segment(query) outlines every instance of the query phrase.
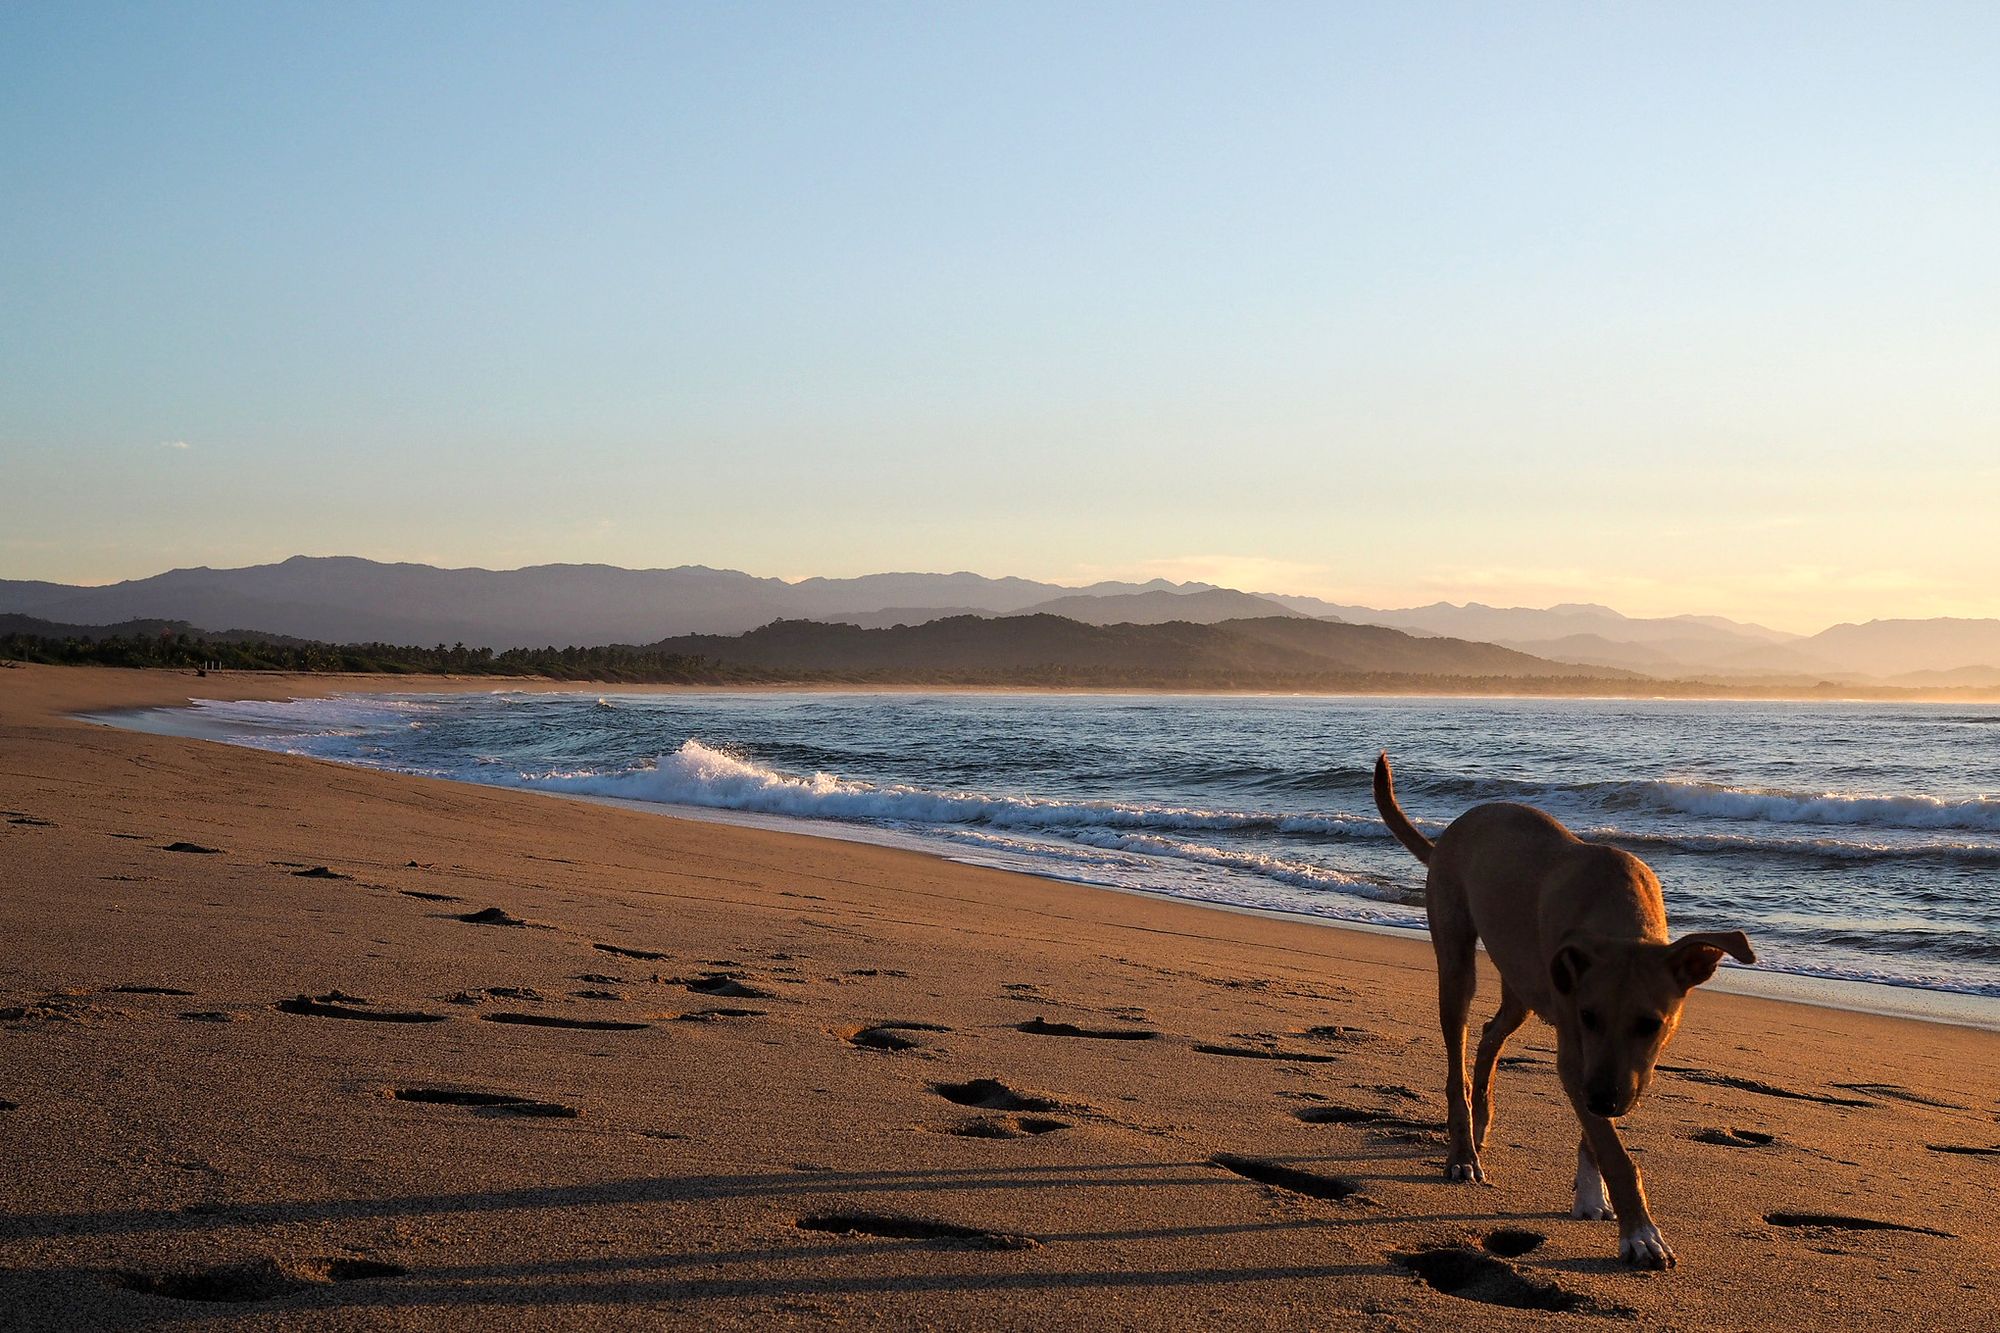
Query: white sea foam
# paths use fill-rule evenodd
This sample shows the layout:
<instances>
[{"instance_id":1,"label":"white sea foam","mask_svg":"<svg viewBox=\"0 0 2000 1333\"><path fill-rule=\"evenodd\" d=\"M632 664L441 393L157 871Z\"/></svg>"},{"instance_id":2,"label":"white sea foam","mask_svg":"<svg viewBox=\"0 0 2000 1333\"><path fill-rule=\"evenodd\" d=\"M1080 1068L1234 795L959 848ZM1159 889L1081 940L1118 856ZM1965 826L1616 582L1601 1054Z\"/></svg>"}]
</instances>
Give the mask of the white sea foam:
<instances>
[{"instance_id":1,"label":"white sea foam","mask_svg":"<svg viewBox=\"0 0 2000 1333\"><path fill-rule=\"evenodd\" d=\"M1764 822L1828 825L1870 825L1888 828L1964 830L2000 833L2000 799L1985 794L1952 801L1918 793L1894 795L1743 790L1702 783L1664 780L1624 785L1644 803L1682 814Z\"/></svg>"},{"instance_id":2,"label":"white sea foam","mask_svg":"<svg viewBox=\"0 0 2000 1333\"><path fill-rule=\"evenodd\" d=\"M1306 863L1141 835L1125 835L1104 831L1062 835L1059 840L1034 839L960 828L943 832L948 841L1000 854L986 859L1008 868L1063 872L1063 877L1233 906L1311 914L1337 919L1406 926L1421 925L1421 917L1409 909L1421 902L1421 894ZM1200 873L1204 866L1246 873L1221 879ZM1183 863L1188 873L1179 877L1170 870L1175 863ZM1288 891L1297 887L1310 891L1304 898Z\"/></svg>"},{"instance_id":3,"label":"white sea foam","mask_svg":"<svg viewBox=\"0 0 2000 1333\"><path fill-rule=\"evenodd\" d=\"M1159 836L1107 830L1077 830L1066 836L1087 845L1153 857L1163 857L1246 872L1298 888L1323 892L1332 891L1410 905L1421 901L1421 895L1364 877L1298 860L1254 852L1226 849Z\"/></svg>"},{"instance_id":4,"label":"white sea foam","mask_svg":"<svg viewBox=\"0 0 2000 1333\"><path fill-rule=\"evenodd\" d=\"M1737 853L1755 856L1772 855L1862 862L1929 859L1970 864L2000 864L2000 843L1953 839L1897 838L1893 840L1727 833L1677 832L1657 833L1612 825L1575 829L1580 837L1632 846L1702 853Z\"/></svg>"},{"instance_id":5,"label":"white sea foam","mask_svg":"<svg viewBox=\"0 0 2000 1333\"><path fill-rule=\"evenodd\" d=\"M812 818L868 819L935 825L973 824L1022 829L1269 830L1361 833L1372 837L1375 821L1345 815L1295 816L1110 801L1084 801L943 791L910 785L867 783L821 772L804 777L788 775L692 739L650 765L613 772L589 771L522 774L522 785L621 798Z\"/></svg>"}]
</instances>

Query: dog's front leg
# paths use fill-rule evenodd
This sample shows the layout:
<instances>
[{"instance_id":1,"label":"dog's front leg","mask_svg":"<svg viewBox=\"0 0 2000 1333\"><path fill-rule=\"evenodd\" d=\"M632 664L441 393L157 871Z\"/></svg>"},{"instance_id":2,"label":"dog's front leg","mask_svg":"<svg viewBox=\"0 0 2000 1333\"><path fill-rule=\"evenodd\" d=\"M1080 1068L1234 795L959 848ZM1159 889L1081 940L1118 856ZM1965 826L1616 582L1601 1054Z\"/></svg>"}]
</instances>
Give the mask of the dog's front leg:
<instances>
[{"instance_id":1,"label":"dog's front leg","mask_svg":"<svg viewBox=\"0 0 2000 1333\"><path fill-rule=\"evenodd\" d=\"M1606 1194L1604 1179L1591 1152L1588 1137L1580 1136L1577 1152L1577 1167L1574 1182L1572 1217L1585 1220L1610 1220L1616 1215Z\"/></svg>"},{"instance_id":2,"label":"dog's front leg","mask_svg":"<svg viewBox=\"0 0 2000 1333\"><path fill-rule=\"evenodd\" d=\"M1583 1128L1584 1143L1611 1198L1620 1227L1620 1258L1635 1266L1658 1269L1675 1266L1676 1257L1650 1216L1640 1171L1624 1147L1611 1121L1585 1111L1581 1098L1572 1094L1572 1101Z\"/></svg>"}]
</instances>

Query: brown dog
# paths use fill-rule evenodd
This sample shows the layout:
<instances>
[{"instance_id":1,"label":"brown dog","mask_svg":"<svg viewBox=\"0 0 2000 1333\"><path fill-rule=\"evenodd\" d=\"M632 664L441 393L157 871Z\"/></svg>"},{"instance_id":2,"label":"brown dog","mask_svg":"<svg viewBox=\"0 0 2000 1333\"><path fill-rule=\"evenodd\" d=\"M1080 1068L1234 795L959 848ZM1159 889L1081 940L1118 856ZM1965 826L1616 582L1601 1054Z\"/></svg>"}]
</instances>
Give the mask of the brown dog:
<instances>
[{"instance_id":1,"label":"brown dog","mask_svg":"<svg viewBox=\"0 0 2000 1333\"><path fill-rule=\"evenodd\" d=\"M1713 975L1724 953L1750 964L1756 956L1742 931L1694 933L1670 944L1659 881L1641 860L1617 848L1581 841L1543 811L1510 802L1479 805L1460 816L1433 843L1413 826L1396 802L1386 751L1375 765L1374 796L1385 824L1427 866L1426 911L1439 970L1439 1007L1446 1051L1450 1181L1484 1181L1479 1155L1491 1119L1491 1073L1506 1041L1531 1011L1556 1028L1558 1074L1582 1126L1572 1217L1619 1219L1621 1259L1646 1268L1671 1267L1675 1257L1649 1214L1641 1177L1612 1124L1636 1105L1679 1022L1686 994ZM1484 1026L1474 1066L1470 1106L1464 1076L1468 1013L1477 984L1475 949L1483 941L1502 982L1499 1010Z\"/></svg>"}]
</instances>

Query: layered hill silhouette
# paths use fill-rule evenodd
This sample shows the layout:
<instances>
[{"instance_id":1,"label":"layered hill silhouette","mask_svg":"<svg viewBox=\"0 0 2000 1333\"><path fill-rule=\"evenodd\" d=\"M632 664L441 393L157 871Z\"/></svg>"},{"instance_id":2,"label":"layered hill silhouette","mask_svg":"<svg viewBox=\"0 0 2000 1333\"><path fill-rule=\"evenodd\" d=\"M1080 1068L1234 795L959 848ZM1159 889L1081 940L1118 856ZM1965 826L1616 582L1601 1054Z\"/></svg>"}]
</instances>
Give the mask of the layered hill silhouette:
<instances>
[{"instance_id":1,"label":"layered hill silhouette","mask_svg":"<svg viewBox=\"0 0 2000 1333\"><path fill-rule=\"evenodd\" d=\"M0 610L75 625L101 625L140 619L178 620L201 626L254 625L276 633L329 642L462 643L489 648L634 643L682 633L736 634L784 618L810 618L897 605L962 607L983 614L1008 614L1057 597L1207 590L1209 584L1101 583L1080 589L1016 578L992 578L971 574L882 574L843 579L813 578L795 582L697 566L642 571L599 565L546 565L503 571L378 562L355 557L298 557L274 564L232 569L189 568L96 588L0 579Z\"/></svg>"},{"instance_id":2,"label":"layered hill silhouette","mask_svg":"<svg viewBox=\"0 0 2000 1333\"><path fill-rule=\"evenodd\" d=\"M137 619L106 625L82 625L48 621L42 618L17 614L0 614L0 637L15 635L51 639L75 639L90 641L114 638L147 639L166 637L195 637L226 643L255 642L299 643L303 640L253 629L210 630L184 621L152 619Z\"/></svg>"},{"instance_id":3,"label":"layered hill silhouette","mask_svg":"<svg viewBox=\"0 0 2000 1333\"><path fill-rule=\"evenodd\" d=\"M1246 679L1318 680L1334 676L1555 679L1585 676L1628 677L1628 672L1587 672L1501 647L1439 637L1419 638L1386 627L1351 625L1302 617L1274 617L1207 624L1185 623L1092 625L1048 613L1000 618L962 616L880 629L802 620L779 621L741 636L679 635L646 646L650 651L699 657L726 664L778 672L825 672L891 676L964 675L1037 671L1112 675L1121 680Z\"/></svg>"},{"instance_id":4,"label":"layered hill silhouette","mask_svg":"<svg viewBox=\"0 0 2000 1333\"><path fill-rule=\"evenodd\" d=\"M543 565L513 570L455 569L345 557L295 557L280 563L233 569L185 569L101 587L0 580L0 613L31 616L76 630L145 621L205 627L250 626L263 635L330 643L457 644L494 649L637 644L688 635L737 636L777 621L814 620L876 630L959 618L1052 615L1099 627L1278 619L1388 627L1415 636L1487 643L1594 675L1622 672L1745 683L1840 681L1913 684L2000 678L2000 619L1883 620L1797 635L1714 616L1632 617L1593 603L1526 608L1440 602L1417 608L1377 609L1288 594L1253 593L1201 583L1103 582L1080 587L969 573L897 573L790 581L698 566L636 571L601 565Z\"/></svg>"}]
</instances>

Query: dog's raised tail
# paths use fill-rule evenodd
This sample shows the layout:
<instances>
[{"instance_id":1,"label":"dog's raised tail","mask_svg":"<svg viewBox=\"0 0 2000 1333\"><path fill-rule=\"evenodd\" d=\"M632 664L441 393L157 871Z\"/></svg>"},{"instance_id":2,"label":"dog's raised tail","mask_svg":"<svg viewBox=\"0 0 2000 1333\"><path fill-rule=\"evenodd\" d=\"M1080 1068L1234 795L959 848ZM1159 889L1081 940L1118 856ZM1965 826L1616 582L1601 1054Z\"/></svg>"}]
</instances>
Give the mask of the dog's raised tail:
<instances>
[{"instance_id":1,"label":"dog's raised tail","mask_svg":"<svg viewBox=\"0 0 2000 1333\"><path fill-rule=\"evenodd\" d=\"M1386 750L1379 754L1374 771L1373 784L1374 797L1380 815L1391 832L1419 861L1428 864L1434 844L1414 826L1401 809L1395 797L1392 772Z\"/></svg>"}]
</instances>

